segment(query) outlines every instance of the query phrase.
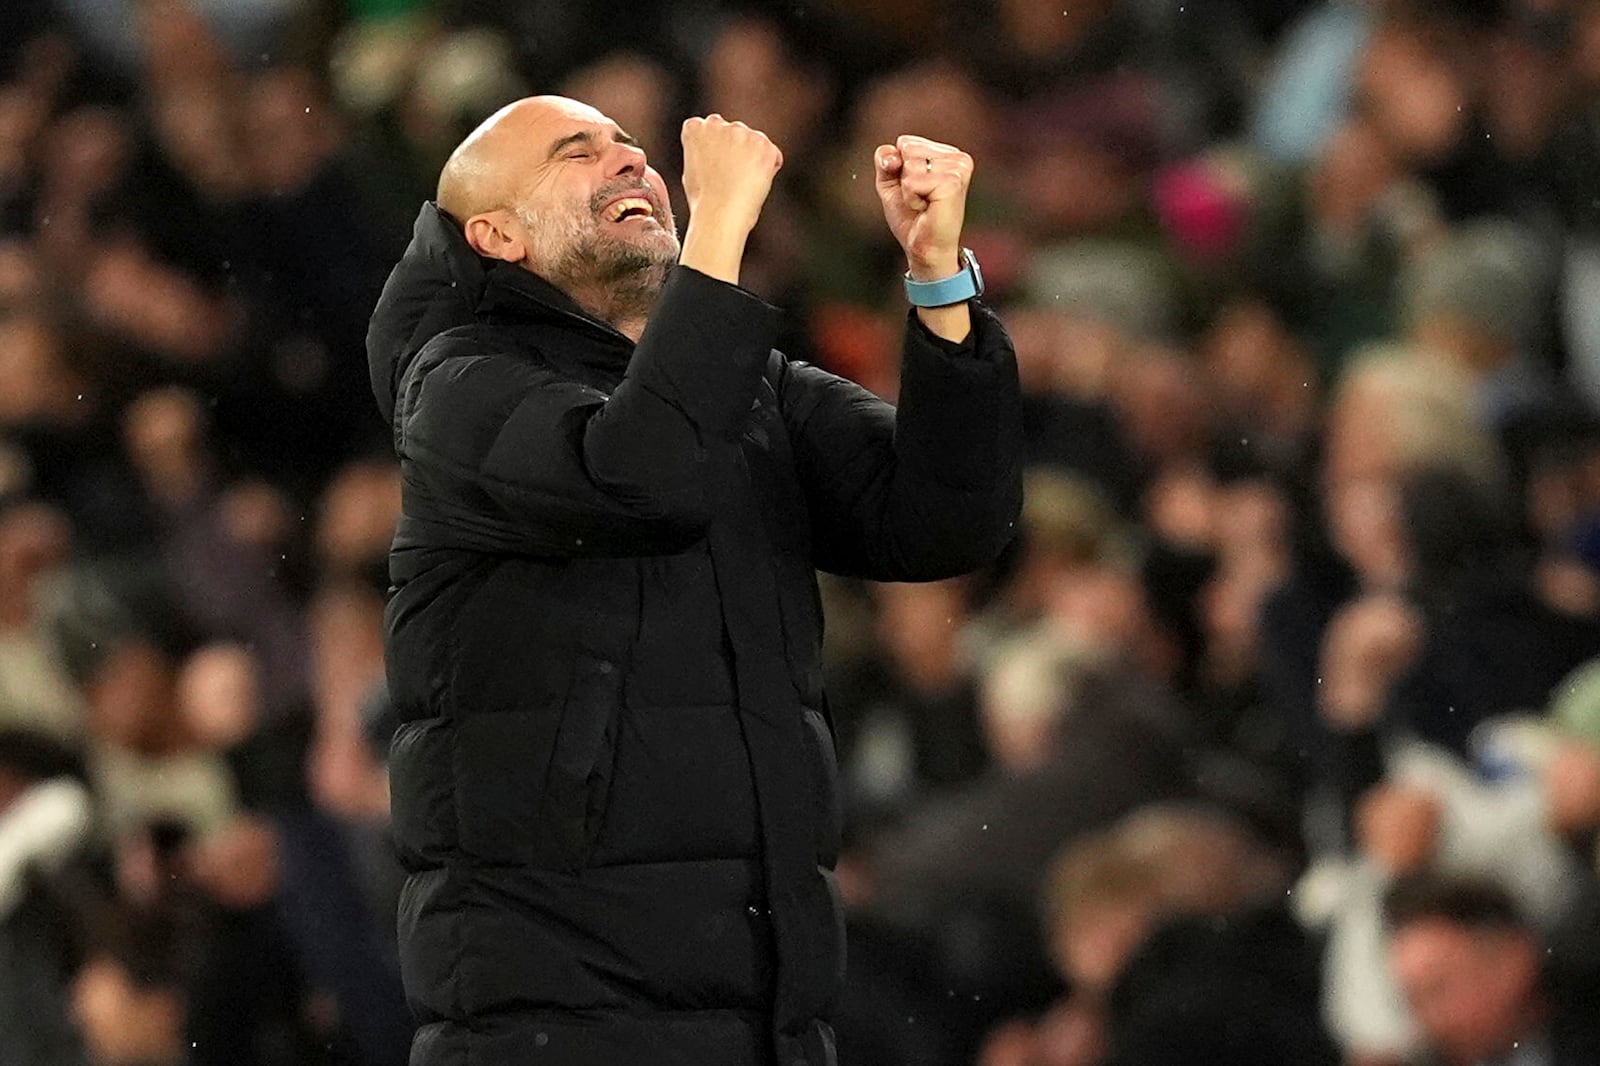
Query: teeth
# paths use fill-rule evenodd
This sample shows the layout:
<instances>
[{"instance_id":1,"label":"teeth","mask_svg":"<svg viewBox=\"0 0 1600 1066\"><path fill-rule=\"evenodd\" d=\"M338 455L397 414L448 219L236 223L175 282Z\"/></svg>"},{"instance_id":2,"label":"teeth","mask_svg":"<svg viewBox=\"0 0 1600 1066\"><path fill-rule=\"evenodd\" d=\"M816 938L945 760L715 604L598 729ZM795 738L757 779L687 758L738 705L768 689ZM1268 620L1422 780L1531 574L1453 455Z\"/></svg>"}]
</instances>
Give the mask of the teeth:
<instances>
[{"instance_id":1,"label":"teeth","mask_svg":"<svg viewBox=\"0 0 1600 1066\"><path fill-rule=\"evenodd\" d=\"M646 217L653 217L653 209L648 199L633 197L621 199L612 203L606 213L607 220L614 222L620 220L624 214L631 210L637 209L643 211Z\"/></svg>"}]
</instances>

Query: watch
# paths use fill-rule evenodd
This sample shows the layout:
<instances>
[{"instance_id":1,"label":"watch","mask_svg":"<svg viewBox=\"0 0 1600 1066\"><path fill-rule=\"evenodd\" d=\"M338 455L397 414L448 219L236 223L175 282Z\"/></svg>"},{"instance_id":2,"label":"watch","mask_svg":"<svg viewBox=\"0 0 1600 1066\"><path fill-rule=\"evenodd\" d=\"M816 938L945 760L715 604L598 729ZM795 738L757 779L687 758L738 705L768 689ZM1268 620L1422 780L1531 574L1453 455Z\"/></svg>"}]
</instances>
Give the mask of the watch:
<instances>
[{"instance_id":1,"label":"watch","mask_svg":"<svg viewBox=\"0 0 1600 1066\"><path fill-rule=\"evenodd\" d=\"M962 248L960 254L963 269L954 276L927 282L913 280L908 272L905 276L904 283L907 299L913 305L919 307L938 307L958 304L983 294L984 286L982 275L976 256L969 248Z\"/></svg>"}]
</instances>

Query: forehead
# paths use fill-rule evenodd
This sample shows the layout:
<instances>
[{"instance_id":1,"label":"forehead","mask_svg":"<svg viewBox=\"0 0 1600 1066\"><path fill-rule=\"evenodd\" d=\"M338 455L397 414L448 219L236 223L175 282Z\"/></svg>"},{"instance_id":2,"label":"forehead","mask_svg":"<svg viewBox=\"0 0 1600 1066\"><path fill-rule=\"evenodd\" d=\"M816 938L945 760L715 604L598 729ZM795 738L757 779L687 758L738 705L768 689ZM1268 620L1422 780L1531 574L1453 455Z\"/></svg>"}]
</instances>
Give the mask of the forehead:
<instances>
[{"instance_id":1,"label":"forehead","mask_svg":"<svg viewBox=\"0 0 1600 1066\"><path fill-rule=\"evenodd\" d=\"M526 132L529 136L555 138L587 130L613 131L617 129L617 124L602 112L588 105L572 100L556 100L531 108Z\"/></svg>"}]
</instances>

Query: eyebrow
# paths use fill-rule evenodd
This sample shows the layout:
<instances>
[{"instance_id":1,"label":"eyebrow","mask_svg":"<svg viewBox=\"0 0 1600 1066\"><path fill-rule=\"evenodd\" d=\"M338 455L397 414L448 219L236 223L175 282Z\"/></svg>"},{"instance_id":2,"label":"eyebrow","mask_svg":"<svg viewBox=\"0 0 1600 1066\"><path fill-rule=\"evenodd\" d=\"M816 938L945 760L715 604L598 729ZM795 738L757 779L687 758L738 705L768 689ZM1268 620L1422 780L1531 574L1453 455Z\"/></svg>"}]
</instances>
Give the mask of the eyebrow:
<instances>
[{"instance_id":1,"label":"eyebrow","mask_svg":"<svg viewBox=\"0 0 1600 1066\"><path fill-rule=\"evenodd\" d=\"M594 132L586 130L567 135L554 142L549 150L548 157L553 159L569 146L580 143L591 146L595 145L599 139ZM637 139L618 128L613 135L613 142L635 147L640 147L640 143Z\"/></svg>"}]
</instances>

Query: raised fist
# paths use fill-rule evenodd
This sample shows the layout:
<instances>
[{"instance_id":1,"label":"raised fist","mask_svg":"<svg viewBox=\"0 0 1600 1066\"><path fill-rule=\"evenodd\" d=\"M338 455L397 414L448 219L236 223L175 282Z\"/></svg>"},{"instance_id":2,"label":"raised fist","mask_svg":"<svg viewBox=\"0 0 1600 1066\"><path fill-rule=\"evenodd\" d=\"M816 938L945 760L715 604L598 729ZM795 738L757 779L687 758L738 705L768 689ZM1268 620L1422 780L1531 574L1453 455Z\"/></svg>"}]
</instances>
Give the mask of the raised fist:
<instances>
[{"instance_id":1,"label":"raised fist","mask_svg":"<svg viewBox=\"0 0 1600 1066\"><path fill-rule=\"evenodd\" d=\"M717 114L685 120L681 131L684 151L683 186L693 222L715 225L741 237L753 229L783 160L782 153L765 134L740 122L729 122Z\"/></svg>"},{"instance_id":2,"label":"raised fist","mask_svg":"<svg viewBox=\"0 0 1600 1066\"><path fill-rule=\"evenodd\" d=\"M966 196L975 165L971 156L952 146L917 136L901 135L893 145L880 145L875 152L876 185L890 230L904 250L912 277L917 280L935 280L958 273Z\"/></svg>"}]
</instances>

